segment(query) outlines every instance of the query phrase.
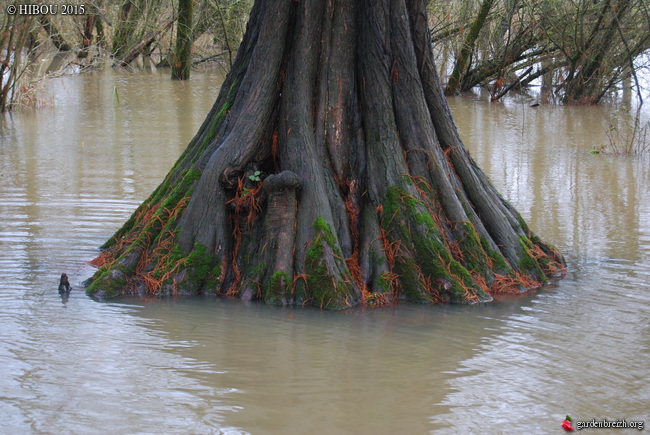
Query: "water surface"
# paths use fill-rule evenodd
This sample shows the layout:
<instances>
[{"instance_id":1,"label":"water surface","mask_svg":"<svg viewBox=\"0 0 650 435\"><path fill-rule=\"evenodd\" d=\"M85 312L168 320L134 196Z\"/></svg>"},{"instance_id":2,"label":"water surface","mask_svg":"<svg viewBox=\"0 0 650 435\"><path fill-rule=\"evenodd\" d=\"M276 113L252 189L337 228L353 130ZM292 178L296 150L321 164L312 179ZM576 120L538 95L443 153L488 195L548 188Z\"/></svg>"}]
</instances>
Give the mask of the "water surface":
<instances>
[{"instance_id":1,"label":"water surface","mask_svg":"<svg viewBox=\"0 0 650 435\"><path fill-rule=\"evenodd\" d=\"M146 300L124 299L99 304L84 296L80 283L94 272L87 263L165 176L203 120L216 95L221 79L217 73L195 73L190 83L173 82L163 73L127 75L110 71L52 80L53 108L0 117L0 411L3 433L368 433L556 433L566 413L576 420L608 419L647 420L649 407L650 283L650 163L647 158L616 158L588 153L604 141L603 120L609 108L531 106L524 98L491 105L471 98L454 98L450 103L462 137L481 167L542 238L556 244L568 256L569 272L565 279L534 293L479 306L405 306L327 313L316 310L292 310L211 298ZM74 288L68 300L60 297L56 289L61 272L67 273ZM116 87L120 102L113 101Z\"/></svg>"}]
</instances>

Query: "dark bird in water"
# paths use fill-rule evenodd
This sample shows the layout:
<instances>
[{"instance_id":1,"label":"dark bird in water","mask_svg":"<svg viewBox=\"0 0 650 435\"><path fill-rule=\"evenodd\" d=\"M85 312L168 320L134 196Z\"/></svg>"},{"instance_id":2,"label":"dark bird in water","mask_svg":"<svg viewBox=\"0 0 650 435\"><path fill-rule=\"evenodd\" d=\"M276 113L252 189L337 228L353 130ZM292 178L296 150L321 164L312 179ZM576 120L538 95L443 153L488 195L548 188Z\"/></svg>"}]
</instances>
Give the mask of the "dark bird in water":
<instances>
[{"instance_id":1,"label":"dark bird in water","mask_svg":"<svg viewBox=\"0 0 650 435\"><path fill-rule=\"evenodd\" d=\"M68 277L65 273L62 273L60 280L60 283L58 288L59 292L69 292L71 287L69 282Z\"/></svg>"}]
</instances>

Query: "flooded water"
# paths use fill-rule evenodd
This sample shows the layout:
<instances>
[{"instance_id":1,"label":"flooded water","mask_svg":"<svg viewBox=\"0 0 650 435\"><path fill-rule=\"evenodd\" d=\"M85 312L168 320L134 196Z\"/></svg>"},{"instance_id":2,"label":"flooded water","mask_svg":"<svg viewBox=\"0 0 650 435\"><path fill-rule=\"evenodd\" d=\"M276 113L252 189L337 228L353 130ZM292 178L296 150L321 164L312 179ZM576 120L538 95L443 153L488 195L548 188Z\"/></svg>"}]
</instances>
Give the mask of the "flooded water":
<instances>
[{"instance_id":1,"label":"flooded water","mask_svg":"<svg viewBox=\"0 0 650 435\"><path fill-rule=\"evenodd\" d=\"M577 420L621 419L647 421L650 398L650 159L591 155L588 151L604 140L603 119L609 108L529 106L529 101L515 99L495 105L462 97L450 101L461 134L477 161L540 236L562 248L570 264L567 278L535 293L478 306L427 306L413 305L332 313L315 310L291 310L210 298L150 300L124 299L99 304L86 297L80 284L94 272L87 262L161 181L201 123L218 91L220 77L214 73L196 73L189 83L171 82L165 73L128 75L109 72L54 79L48 86L53 93L54 108L0 117L0 409L2 433L150 434L277 433L557 433L566 414ZM68 273L74 291L64 300L56 290L62 272Z\"/></svg>"}]
</instances>

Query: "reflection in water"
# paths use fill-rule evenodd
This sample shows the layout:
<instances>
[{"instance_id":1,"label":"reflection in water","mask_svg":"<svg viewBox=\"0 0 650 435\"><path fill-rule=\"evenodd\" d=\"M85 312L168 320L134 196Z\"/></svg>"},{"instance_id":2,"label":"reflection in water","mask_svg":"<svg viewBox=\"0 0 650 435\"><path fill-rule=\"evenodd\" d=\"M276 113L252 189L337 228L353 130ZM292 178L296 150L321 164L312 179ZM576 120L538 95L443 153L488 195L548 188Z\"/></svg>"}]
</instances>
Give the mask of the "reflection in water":
<instances>
[{"instance_id":1,"label":"reflection in water","mask_svg":"<svg viewBox=\"0 0 650 435\"><path fill-rule=\"evenodd\" d=\"M69 299L70 295L70 293L65 291L60 291L59 289L59 295L61 298L63 305L65 306Z\"/></svg>"},{"instance_id":2,"label":"reflection in water","mask_svg":"<svg viewBox=\"0 0 650 435\"><path fill-rule=\"evenodd\" d=\"M0 325L0 367L0 408L7 433L390 433L461 432L486 433L513 431L541 433L556 431L566 413L578 420L597 418L645 419L650 393L647 383L650 315L650 161L589 155L589 150L604 140L602 121L607 109L584 107L530 107L514 100L492 105L463 98L450 100L461 135L478 163L542 238L558 245L569 256L569 277L532 295L508 298L488 305L436 307L413 305L336 313L283 309L209 298L146 301L127 299L101 304L85 298L80 283L94 272L87 262L164 177L203 120L216 95L220 80L216 75L196 73L190 82L169 81L165 73L122 75L109 71L52 80L56 108L5 116L0 119ZM56 291L61 273L68 273L73 288L68 299ZM113 87L117 88L121 103L113 104Z\"/></svg>"}]
</instances>

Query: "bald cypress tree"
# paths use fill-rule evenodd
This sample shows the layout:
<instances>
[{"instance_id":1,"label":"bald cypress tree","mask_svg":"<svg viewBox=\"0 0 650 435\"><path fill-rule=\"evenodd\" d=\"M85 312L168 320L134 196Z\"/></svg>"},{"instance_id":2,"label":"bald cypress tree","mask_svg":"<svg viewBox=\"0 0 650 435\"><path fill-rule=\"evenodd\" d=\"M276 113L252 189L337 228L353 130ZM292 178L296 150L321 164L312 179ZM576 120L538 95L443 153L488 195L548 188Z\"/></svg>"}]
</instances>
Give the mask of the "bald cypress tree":
<instances>
[{"instance_id":1,"label":"bald cypress tree","mask_svg":"<svg viewBox=\"0 0 650 435\"><path fill-rule=\"evenodd\" d=\"M153 294L216 294L285 305L309 305L337 309L364 303L371 305L400 300L423 302L477 302L490 300L493 294L539 286L563 270L563 255L534 235L515 209L502 198L462 145L440 86L429 41L425 0L257 0L253 6L246 33L235 61L208 116L164 181L105 245L95 263L99 268L88 286L88 293L100 299L133 292Z\"/></svg>"}]
</instances>

